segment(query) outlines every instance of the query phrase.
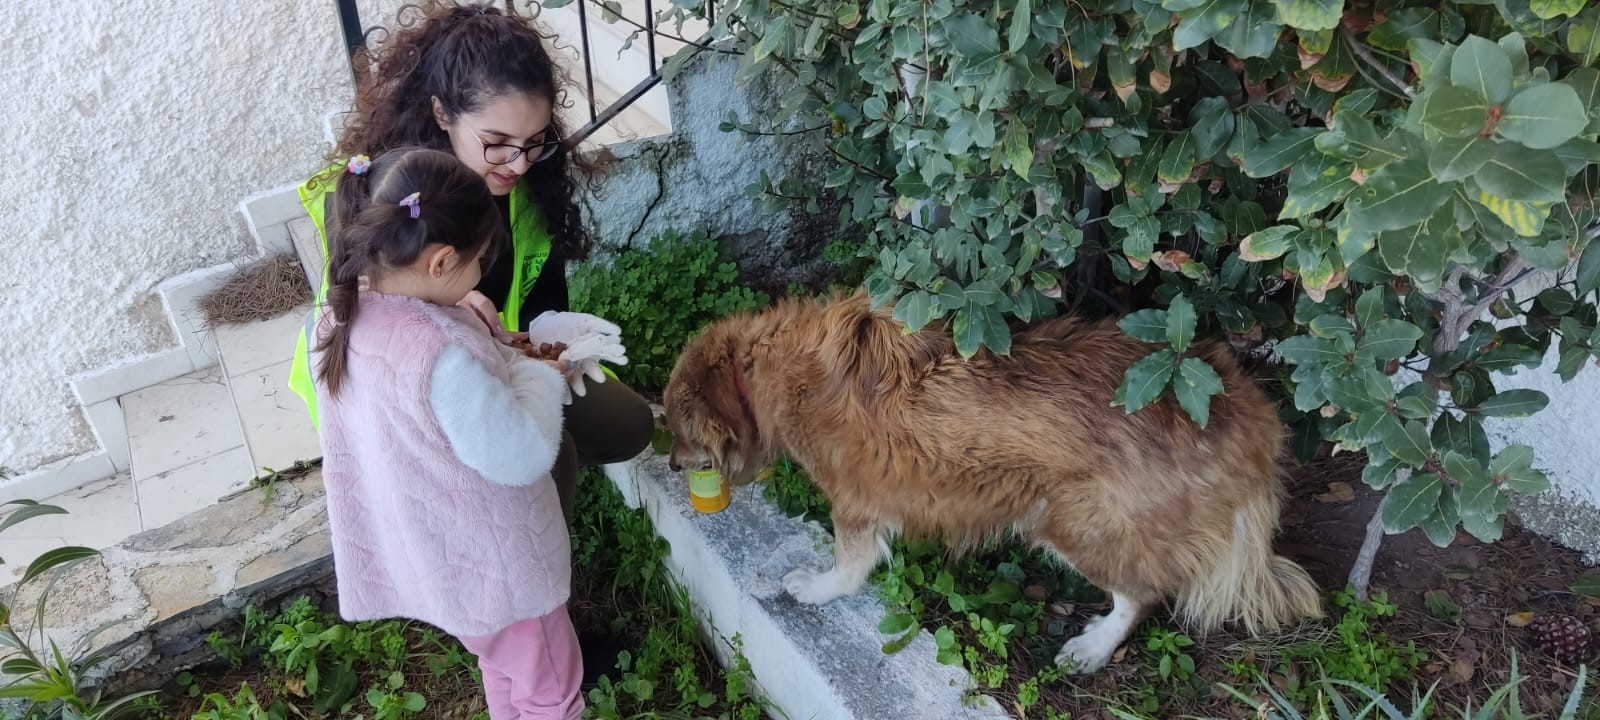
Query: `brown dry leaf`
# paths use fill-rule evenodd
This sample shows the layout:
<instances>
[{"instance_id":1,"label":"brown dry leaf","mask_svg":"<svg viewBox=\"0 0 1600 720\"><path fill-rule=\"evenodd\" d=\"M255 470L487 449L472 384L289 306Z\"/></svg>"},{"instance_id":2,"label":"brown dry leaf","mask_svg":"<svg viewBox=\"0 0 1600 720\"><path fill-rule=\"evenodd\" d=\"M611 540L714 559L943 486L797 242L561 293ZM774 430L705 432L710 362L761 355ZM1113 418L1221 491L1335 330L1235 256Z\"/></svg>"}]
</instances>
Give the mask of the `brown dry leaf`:
<instances>
[{"instance_id":1,"label":"brown dry leaf","mask_svg":"<svg viewBox=\"0 0 1600 720\"><path fill-rule=\"evenodd\" d=\"M1119 664L1124 661L1128 647L1127 645L1123 645L1114 652L1112 659L1112 663Z\"/></svg>"},{"instance_id":2,"label":"brown dry leaf","mask_svg":"<svg viewBox=\"0 0 1600 720\"><path fill-rule=\"evenodd\" d=\"M1128 98L1135 94L1136 90L1136 85L1130 83L1125 85L1113 85L1113 89L1122 101L1127 102Z\"/></svg>"},{"instance_id":3,"label":"brown dry leaf","mask_svg":"<svg viewBox=\"0 0 1600 720\"><path fill-rule=\"evenodd\" d=\"M1322 494L1316 495L1315 499L1324 503L1336 504L1348 502L1354 499L1355 495L1354 489L1349 483L1343 482L1332 482L1328 484L1328 491Z\"/></svg>"},{"instance_id":4,"label":"brown dry leaf","mask_svg":"<svg viewBox=\"0 0 1600 720\"><path fill-rule=\"evenodd\" d=\"M1152 253L1152 259L1158 267L1167 272L1179 272L1183 264L1193 258L1189 253L1179 250L1164 250Z\"/></svg>"},{"instance_id":5,"label":"brown dry leaf","mask_svg":"<svg viewBox=\"0 0 1600 720\"><path fill-rule=\"evenodd\" d=\"M298 697L305 697L305 679L301 677L292 677L284 681L284 687L285 691Z\"/></svg>"},{"instance_id":6,"label":"brown dry leaf","mask_svg":"<svg viewBox=\"0 0 1600 720\"><path fill-rule=\"evenodd\" d=\"M1025 598L1031 601L1038 602L1044 601L1048 596L1048 590L1042 585L1035 584L1027 586L1023 589L1022 593Z\"/></svg>"},{"instance_id":7,"label":"brown dry leaf","mask_svg":"<svg viewBox=\"0 0 1600 720\"><path fill-rule=\"evenodd\" d=\"M1306 70L1316 65L1323 59L1324 55L1308 53L1302 48L1297 47L1297 52L1301 70Z\"/></svg>"},{"instance_id":8,"label":"brown dry leaf","mask_svg":"<svg viewBox=\"0 0 1600 720\"><path fill-rule=\"evenodd\" d=\"M1157 71L1151 71L1149 78L1150 86L1159 94L1165 94L1170 88L1173 83L1169 74Z\"/></svg>"},{"instance_id":9,"label":"brown dry leaf","mask_svg":"<svg viewBox=\"0 0 1600 720\"><path fill-rule=\"evenodd\" d=\"M1470 653L1457 658L1451 663L1449 670L1445 675L1444 682L1447 686L1461 684L1468 682L1472 679L1475 672L1476 658L1476 653Z\"/></svg>"},{"instance_id":10,"label":"brown dry leaf","mask_svg":"<svg viewBox=\"0 0 1600 720\"><path fill-rule=\"evenodd\" d=\"M1535 613L1530 611L1516 613L1506 616L1505 621L1508 626L1515 628L1524 628L1531 624L1535 617Z\"/></svg>"}]
</instances>

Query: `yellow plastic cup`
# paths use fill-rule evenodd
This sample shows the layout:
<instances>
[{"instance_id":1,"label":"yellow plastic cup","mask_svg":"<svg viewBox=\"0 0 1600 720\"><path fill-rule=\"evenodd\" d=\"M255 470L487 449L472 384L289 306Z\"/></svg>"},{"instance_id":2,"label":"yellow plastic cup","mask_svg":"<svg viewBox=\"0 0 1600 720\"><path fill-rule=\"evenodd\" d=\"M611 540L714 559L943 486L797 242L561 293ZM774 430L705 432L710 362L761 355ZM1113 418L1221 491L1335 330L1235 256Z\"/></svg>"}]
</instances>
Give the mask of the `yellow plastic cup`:
<instances>
[{"instance_id":1,"label":"yellow plastic cup","mask_svg":"<svg viewBox=\"0 0 1600 720\"><path fill-rule=\"evenodd\" d=\"M716 470L698 470L687 472L691 504L699 512L708 514L717 513L727 508L731 501L731 494L728 484Z\"/></svg>"}]
</instances>

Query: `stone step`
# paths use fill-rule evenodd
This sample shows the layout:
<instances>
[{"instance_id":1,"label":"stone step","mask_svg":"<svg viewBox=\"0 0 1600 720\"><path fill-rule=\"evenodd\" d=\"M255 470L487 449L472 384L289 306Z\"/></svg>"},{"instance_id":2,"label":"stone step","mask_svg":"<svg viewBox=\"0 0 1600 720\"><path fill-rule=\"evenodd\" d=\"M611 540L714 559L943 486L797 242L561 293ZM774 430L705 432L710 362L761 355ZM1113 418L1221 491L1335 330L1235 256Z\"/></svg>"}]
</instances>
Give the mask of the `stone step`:
<instances>
[{"instance_id":1,"label":"stone step","mask_svg":"<svg viewBox=\"0 0 1600 720\"><path fill-rule=\"evenodd\" d=\"M924 630L900 652L886 656L880 647L891 638L876 631L886 609L871 587L822 606L800 605L783 590L782 577L795 568L826 569L832 565L827 534L816 524L787 517L763 498L760 484L739 488L727 510L707 516L690 507L685 479L668 469L666 457L648 454L634 462L606 468L630 505L647 509L658 533L670 543L669 569L686 590L725 665L730 661L736 635L763 695L788 717L797 720L998 720L1011 717L987 696L968 696L974 682L962 668L938 664L932 635Z\"/></svg>"}]
</instances>

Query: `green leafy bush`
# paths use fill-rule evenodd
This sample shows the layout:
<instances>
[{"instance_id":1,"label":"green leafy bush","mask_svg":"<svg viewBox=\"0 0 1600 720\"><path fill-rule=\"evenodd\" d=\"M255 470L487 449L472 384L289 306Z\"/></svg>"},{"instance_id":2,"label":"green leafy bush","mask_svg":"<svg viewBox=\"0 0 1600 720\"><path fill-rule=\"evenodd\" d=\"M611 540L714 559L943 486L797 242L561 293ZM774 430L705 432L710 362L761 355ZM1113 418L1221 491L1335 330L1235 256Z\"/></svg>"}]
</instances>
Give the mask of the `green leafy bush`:
<instances>
[{"instance_id":1,"label":"green leafy bush","mask_svg":"<svg viewBox=\"0 0 1600 720\"><path fill-rule=\"evenodd\" d=\"M765 295L736 284L737 268L723 256L715 241L700 233L686 237L670 232L652 239L646 248L621 252L610 265L590 264L578 268L571 281L572 309L597 315L621 326L630 363L613 369L624 383L643 392L659 392L664 388L679 353L689 338L712 320L723 315L762 307L769 301Z\"/></svg>"},{"instance_id":2,"label":"green leafy bush","mask_svg":"<svg viewBox=\"0 0 1600 720\"><path fill-rule=\"evenodd\" d=\"M1285 414L1302 459L1326 442L1368 453L1370 485L1389 492L1380 519L1390 534L1421 526L1435 543L1448 543L1458 525L1486 542L1499 538L1510 495L1538 493L1548 486L1526 446L1490 453L1483 419L1530 416L1548 403L1539 391L1496 389L1496 375L1541 367L1552 349L1564 380L1600 354L1595 294L1600 275L1595 189L1600 180L1600 8L1578 0L1000 0L733 0L717 3L711 33L741 55L740 81L771 77L793 88L763 121L731 117L724 126L818 147L838 161L827 177L781 177L752 188L777 205L831 195L866 233L860 254L874 264L865 286L910 329L945 324L963 354L1009 351L1011 320L1027 321L1064 311L1125 314L1123 330L1151 344L1151 354L1130 369L1117 399L1131 413L1171 391L1200 425L1221 385L1207 364L1189 354L1200 337L1225 337L1246 351L1274 347L1284 363ZM683 0L661 14L664 23L703 12L705 0ZM1539 270L1554 278L1528 289Z\"/></svg>"}]
</instances>

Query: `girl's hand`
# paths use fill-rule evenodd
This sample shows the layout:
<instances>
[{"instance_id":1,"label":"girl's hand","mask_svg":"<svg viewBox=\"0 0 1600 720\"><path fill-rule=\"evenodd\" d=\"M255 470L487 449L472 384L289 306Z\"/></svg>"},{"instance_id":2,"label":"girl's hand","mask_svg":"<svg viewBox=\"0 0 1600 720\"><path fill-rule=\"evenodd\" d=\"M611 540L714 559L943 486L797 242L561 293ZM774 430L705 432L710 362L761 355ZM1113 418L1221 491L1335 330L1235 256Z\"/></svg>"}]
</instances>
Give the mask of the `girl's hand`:
<instances>
[{"instance_id":1,"label":"girl's hand","mask_svg":"<svg viewBox=\"0 0 1600 720\"><path fill-rule=\"evenodd\" d=\"M457 305L472 310L477 317L485 323L494 338L502 344L508 344L527 340L528 334L524 332L509 332L505 330L500 321L498 311L493 302L477 290L471 290Z\"/></svg>"}]
</instances>

